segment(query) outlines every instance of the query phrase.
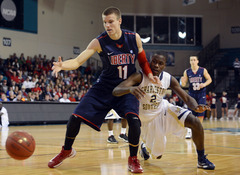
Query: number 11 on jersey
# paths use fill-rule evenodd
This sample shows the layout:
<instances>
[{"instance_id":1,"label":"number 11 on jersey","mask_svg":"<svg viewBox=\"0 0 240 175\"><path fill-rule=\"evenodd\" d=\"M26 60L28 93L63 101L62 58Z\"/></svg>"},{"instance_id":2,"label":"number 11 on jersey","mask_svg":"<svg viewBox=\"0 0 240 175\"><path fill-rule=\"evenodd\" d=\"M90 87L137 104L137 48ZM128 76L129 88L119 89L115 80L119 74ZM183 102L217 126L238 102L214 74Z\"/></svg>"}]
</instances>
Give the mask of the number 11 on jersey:
<instances>
[{"instance_id":1,"label":"number 11 on jersey","mask_svg":"<svg viewBox=\"0 0 240 175\"><path fill-rule=\"evenodd\" d=\"M118 66L117 68L119 72L119 78L123 79L127 79L127 74L128 66L126 65L124 66Z\"/></svg>"}]
</instances>

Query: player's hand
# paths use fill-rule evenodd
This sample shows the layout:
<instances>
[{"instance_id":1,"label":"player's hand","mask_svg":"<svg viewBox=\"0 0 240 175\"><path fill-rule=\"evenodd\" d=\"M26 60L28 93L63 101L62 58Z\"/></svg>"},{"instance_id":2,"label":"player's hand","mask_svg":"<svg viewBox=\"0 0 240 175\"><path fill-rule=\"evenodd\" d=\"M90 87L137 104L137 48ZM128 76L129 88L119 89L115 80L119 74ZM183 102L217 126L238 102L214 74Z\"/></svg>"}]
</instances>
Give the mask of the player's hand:
<instances>
[{"instance_id":1,"label":"player's hand","mask_svg":"<svg viewBox=\"0 0 240 175\"><path fill-rule=\"evenodd\" d=\"M160 80L158 76L154 76L152 75L154 74L150 73L149 72L148 77L151 81L152 83L162 85Z\"/></svg>"},{"instance_id":2,"label":"player's hand","mask_svg":"<svg viewBox=\"0 0 240 175\"><path fill-rule=\"evenodd\" d=\"M186 84L187 80L187 78L183 76L180 78L180 85L182 86Z\"/></svg>"},{"instance_id":3,"label":"player's hand","mask_svg":"<svg viewBox=\"0 0 240 175\"><path fill-rule=\"evenodd\" d=\"M200 83L199 85L200 89L204 88L205 87L203 83Z\"/></svg>"},{"instance_id":4,"label":"player's hand","mask_svg":"<svg viewBox=\"0 0 240 175\"><path fill-rule=\"evenodd\" d=\"M56 78L58 76L58 72L62 70L62 59L59 55L58 62L53 62L52 71L53 69L52 75L54 76L55 74Z\"/></svg>"},{"instance_id":5,"label":"player's hand","mask_svg":"<svg viewBox=\"0 0 240 175\"><path fill-rule=\"evenodd\" d=\"M131 95L132 94L139 100L145 96L145 92L138 87L131 87L130 90Z\"/></svg>"},{"instance_id":6,"label":"player's hand","mask_svg":"<svg viewBox=\"0 0 240 175\"><path fill-rule=\"evenodd\" d=\"M209 106L207 105L206 105L201 104L197 106L194 110L195 112L200 113L201 113L207 110L210 111L211 110Z\"/></svg>"}]
</instances>

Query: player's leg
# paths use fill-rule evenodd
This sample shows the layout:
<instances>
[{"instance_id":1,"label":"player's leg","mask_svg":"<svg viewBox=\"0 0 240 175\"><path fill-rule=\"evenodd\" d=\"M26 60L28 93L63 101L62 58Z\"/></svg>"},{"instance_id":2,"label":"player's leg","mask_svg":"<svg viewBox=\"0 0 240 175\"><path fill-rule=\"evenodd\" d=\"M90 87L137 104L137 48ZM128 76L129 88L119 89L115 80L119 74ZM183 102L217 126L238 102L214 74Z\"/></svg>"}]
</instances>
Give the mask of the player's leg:
<instances>
[{"instance_id":1,"label":"player's leg","mask_svg":"<svg viewBox=\"0 0 240 175\"><path fill-rule=\"evenodd\" d=\"M119 142L115 139L113 131L114 119L108 119L108 124L107 122L108 130L108 136L109 134L107 141L109 143L117 143Z\"/></svg>"},{"instance_id":2,"label":"player's leg","mask_svg":"<svg viewBox=\"0 0 240 175\"><path fill-rule=\"evenodd\" d=\"M92 89L90 89L90 90L82 99L74 111L69 120L67 125L67 129L65 137L65 142L63 147L62 145L62 149L61 152L52 159L49 161L48 165L51 169L57 167L62 164L63 160L67 158L75 156L76 152L72 147L74 141L80 130L81 122L85 123L94 129L98 131L100 131L100 127L102 124L106 115L110 109L109 108L100 97L97 99L99 93L98 90ZM97 109L101 109L100 111L95 109L97 105ZM109 94L104 94L105 97Z\"/></svg>"},{"instance_id":3,"label":"player's leg","mask_svg":"<svg viewBox=\"0 0 240 175\"><path fill-rule=\"evenodd\" d=\"M119 136L118 137L118 138L123 140L124 142L128 143L128 136L126 134L127 120L123 118L121 118L121 124L122 128L121 126L121 132Z\"/></svg>"},{"instance_id":4,"label":"player's leg","mask_svg":"<svg viewBox=\"0 0 240 175\"><path fill-rule=\"evenodd\" d=\"M136 114L128 113L126 117L127 117L127 119L129 127L128 135L129 147L130 155L128 159L128 164L129 170L133 173L142 173L143 171L143 170L138 159L137 160L137 155L139 143L139 140L141 131L140 126L141 128L141 124L140 120Z\"/></svg>"},{"instance_id":5,"label":"player's leg","mask_svg":"<svg viewBox=\"0 0 240 175\"><path fill-rule=\"evenodd\" d=\"M141 128L141 122L138 116L139 111L139 102L136 97L131 94L127 94L125 95L120 97L116 97L114 103L114 110L122 117L126 118L128 123L128 133L129 149L130 155L128 159L128 169L133 173L141 173L144 171L143 170L137 157L139 142L140 135L141 131L140 126Z\"/></svg>"},{"instance_id":6,"label":"player's leg","mask_svg":"<svg viewBox=\"0 0 240 175\"><path fill-rule=\"evenodd\" d=\"M76 116L72 115L71 115L68 122L67 127L67 129L65 139L65 143L63 147L62 145L62 149L60 153L50 160L48 164L49 168L55 168L61 165L64 159L74 157L76 154L76 152L72 146L76 137L79 132L82 119Z\"/></svg>"},{"instance_id":7,"label":"player's leg","mask_svg":"<svg viewBox=\"0 0 240 175\"><path fill-rule=\"evenodd\" d=\"M194 143L195 143L197 151L198 157L198 168L208 169L212 170L215 169L215 165L206 158L204 146L204 131L201 123L198 118L197 118L191 114L189 114L185 120L184 124L186 125L184 126L191 128L192 132L192 138Z\"/></svg>"}]
</instances>

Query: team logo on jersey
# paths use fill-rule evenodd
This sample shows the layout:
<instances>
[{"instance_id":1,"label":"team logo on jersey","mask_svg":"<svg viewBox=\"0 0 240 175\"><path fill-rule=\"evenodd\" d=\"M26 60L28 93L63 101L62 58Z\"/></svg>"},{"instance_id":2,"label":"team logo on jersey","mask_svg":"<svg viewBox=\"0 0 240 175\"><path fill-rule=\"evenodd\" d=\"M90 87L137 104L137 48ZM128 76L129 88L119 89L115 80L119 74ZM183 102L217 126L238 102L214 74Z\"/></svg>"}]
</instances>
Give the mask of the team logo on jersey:
<instances>
[{"instance_id":1,"label":"team logo on jersey","mask_svg":"<svg viewBox=\"0 0 240 175\"><path fill-rule=\"evenodd\" d=\"M116 42L116 46L119 48L122 48L123 46L123 44L117 44Z\"/></svg>"},{"instance_id":2,"label":"team logo on jersey","mask_svg":"<svg viewBox=\"0 0 240 175\"><path fill-rule=\"evenodd\" d=\"M119 55L115 55L111 56L111 65L117 65L130 64L134 64L135 62L135 54L117 54Z\"/></svg>"}]
</instances>

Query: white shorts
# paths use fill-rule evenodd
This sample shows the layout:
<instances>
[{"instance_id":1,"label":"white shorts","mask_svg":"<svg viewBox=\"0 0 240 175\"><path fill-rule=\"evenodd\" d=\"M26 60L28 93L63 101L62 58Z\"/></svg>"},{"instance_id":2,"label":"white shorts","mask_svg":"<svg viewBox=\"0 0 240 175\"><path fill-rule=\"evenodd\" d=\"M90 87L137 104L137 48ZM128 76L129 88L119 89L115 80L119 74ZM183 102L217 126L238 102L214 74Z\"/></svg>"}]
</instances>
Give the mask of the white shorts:
<instances>
[{"instance_id":1,"label":"white shorts","mask_svg":"<svg viewBox=\"0 0 240 175\"><path fill-rule=\"evenodd\" d=\"M109 119L120 119L121 118L116 112L114 109L111 109L108 113L105 118L106 120Z\"/></svg>"},{"instance_id":2,"label":"white shorts","mask_svg":"<svg viewBox=\"0 0 240 175\"><path fill-rule=\"evenodd\" d=\"M184 124L186 117L192 112L187 109L171 104L166 100L163 100L161 106L162 104L162 109L154 119L148 122L142 122L141 136L148 150L151 154L153 158L157 157L158 156L163 155L166 145L167 138L165 137L169 134L173 134L181 138L185 137L185 131ZM141 115L140 113L140 117L141 119Z\"/></svg>"}]
</instances>

